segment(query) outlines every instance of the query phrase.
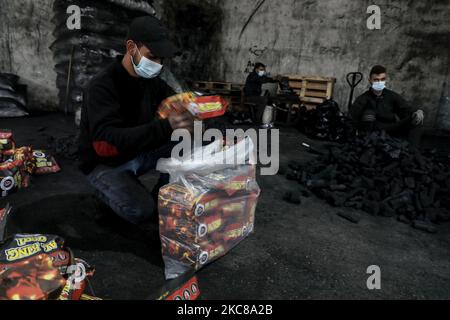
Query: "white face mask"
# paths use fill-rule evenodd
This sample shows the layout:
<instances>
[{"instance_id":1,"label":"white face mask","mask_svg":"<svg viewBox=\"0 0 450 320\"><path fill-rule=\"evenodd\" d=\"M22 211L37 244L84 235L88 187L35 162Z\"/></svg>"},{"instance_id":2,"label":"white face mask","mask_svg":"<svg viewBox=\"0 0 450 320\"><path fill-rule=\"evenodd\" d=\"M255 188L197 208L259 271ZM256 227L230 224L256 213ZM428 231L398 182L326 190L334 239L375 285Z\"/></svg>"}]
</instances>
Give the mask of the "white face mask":
<instances>
[{"instance_id":1,"label":"white face mask","mask_svg":"<svg viewBox=\"0 0 450 320\"><path fill-rule=\"evenodd\" d=\"M383 91L386 87L386 81L382 81L378 82L374 82L372 85L372 88L376 91Z\"/></svg>"},{"instance_id":2,"label":"white face mask","mask_svg":"<svg viewBox=\"0 0 450 320\"><path fill-rule=\"evenodd\" d=\"M152 61L149 59L141 55L139 50L136 45L136 48L138 51L141 58L140 62L137 66L134 62L133 57L131 57L132 63L135 71L137 75L143 78L150 79L157 77L161 72L163 67L163 65L157 63Z\"/></svg>"},{"instance_id":3,"label":"white face mask","mask_svg":"<svg viewBox=\"0 0 450 320\"><path fill-rule=\"evenodd\" d=\"M258 71L258 75L261 77L262 77L267 73L264 71Z\"/></svg>"}]
</instances>

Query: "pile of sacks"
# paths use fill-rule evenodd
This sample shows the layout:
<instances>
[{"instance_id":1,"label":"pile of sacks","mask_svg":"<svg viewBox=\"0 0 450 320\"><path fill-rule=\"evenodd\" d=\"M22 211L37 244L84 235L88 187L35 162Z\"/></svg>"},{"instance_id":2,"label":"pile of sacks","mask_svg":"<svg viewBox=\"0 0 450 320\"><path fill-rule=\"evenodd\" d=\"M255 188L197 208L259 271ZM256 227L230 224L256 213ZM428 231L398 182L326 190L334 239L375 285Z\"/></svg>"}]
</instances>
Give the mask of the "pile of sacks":
<instances>
[{"instance_id":1,"label":"pile of sacks","mask_svg":"<svg viewBox=\"0 0 450 320\"><path fill-rule=\"evenodd\" d=\"M0 73L0 118L4 118L21 117L28 115L27 108L27 85L21 85L18 83L20 79L17 75L5 73Z\"/></svg>"},{"instance_id":2,"label":"pile of sacks","mask_svg":"<svg viewBox=\"0 0 450 320\"><path fill-rule=\"evenodd\" d=\"M69 112L76 112L80 110L83 99L83 90L92 78L112 62L118 55L123 54L125 48L124 41L127 34L129 25L133 18L147 14L156 13L151 5L152 1L138 0L60 0L53 3L54 16L52 20L56 27L53 33L56 40L50 47L53 53L56 64L55 69L57 73L57 85L59 92L60 108ZM73 4L81 8L81 30L69 30L66 24L68 19L67 8ZM73 54L68 104L66 107L66 94L68 82L69 63Z\"/></svg>"},{"instance_id":3,"label":"pile of sacks","mask_svg":"<svg viewBox=\"0 0 450 320\"><path fill-rule=\"evenodd\" d=\"M0 197L5 197L20 189L29 187L30 183L30 177L33 175L40 175L59 172L61 169L52 156L46 154L46 152L42 150L34 150L30 147L16 147L12 132L7 130L0 130Z\"/></svg>"},{"instance_id":4,"label":"pile of sacks","mask_svg":"<svg viewBox=\"0 0 450 320\"><path fill-rule=\"evenodd\" d=\"M423 154L409 146L408 142L390 137L385 132L376 132L366 135L360 136L345 144L331 148L309 165L291 164L287 179L299 181L302 185L300 192L306 195L312 192L335 207L344 207L362 210L376 216L395 217L400 221L411 225L415 228L432 233L437 231L435 227L437 223L450 221L450 171L448 163L448 157L441 157L434 151L429 151Z\"/></svg>"}]
</instances>

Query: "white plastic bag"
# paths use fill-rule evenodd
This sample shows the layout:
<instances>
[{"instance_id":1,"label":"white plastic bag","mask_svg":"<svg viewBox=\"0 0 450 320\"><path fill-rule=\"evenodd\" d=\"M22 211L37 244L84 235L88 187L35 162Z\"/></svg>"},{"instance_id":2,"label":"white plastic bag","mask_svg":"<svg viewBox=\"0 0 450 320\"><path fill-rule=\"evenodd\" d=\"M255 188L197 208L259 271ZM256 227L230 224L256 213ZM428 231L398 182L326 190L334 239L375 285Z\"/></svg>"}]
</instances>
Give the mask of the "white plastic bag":
<instances>
[{"instance_id":1,"label":"white plastic bag","mask_svg":"<svg viewBox=\"0 0 450 320\"><path fill-rule=\"evenodd\" d=\"M255 147L252 139L247 137L235 145L227 147L223 147L223 141L217 141L207 146L195 149L193 152L185 156L181 159L172 158L159 160L157 165L156 170L163 173L167 173L171 176L170 182L178 181L179 177L188 174L206 175L218 171L235 168L241 165L256 165Z\"/></svg>"}]
</instances>

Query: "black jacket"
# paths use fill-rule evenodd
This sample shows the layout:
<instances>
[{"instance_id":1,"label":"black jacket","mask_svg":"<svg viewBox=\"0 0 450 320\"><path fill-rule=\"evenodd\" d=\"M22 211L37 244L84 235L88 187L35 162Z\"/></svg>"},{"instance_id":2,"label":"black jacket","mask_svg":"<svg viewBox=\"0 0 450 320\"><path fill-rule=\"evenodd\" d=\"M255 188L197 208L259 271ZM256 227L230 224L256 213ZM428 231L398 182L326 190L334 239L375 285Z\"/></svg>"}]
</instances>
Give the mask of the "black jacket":
<instances>
[{"instance_id":1,"label":"black jacket","mask_svg":"<svg viewBox=\"0 0 450 320\"><path fill-rule=\"evenodd\" d=\"M245 96L261 96L262 94L262 85L265 83L272 83L277 82L273 80L273 79L266 76L260 77L255 70L248 75L246 82L244 90Z\"/></svg>"},{"instance_id":2,"label":"black jacket","mask_svg":"<svg viewBox=\"0 0 450 320\"><path fill-rule=\"evenodd\" d=\"M172 130L168 120L161 120L156 117L157 108L164 99L174 94L173 90L163 81L159 78L149 79L136 78L131 76L122 65L123 56L119 56L117 60L94 78L85 90L80 129L80 143L79 147L81 164L80 168L85 174L89 174L97 165L102 164L113 166L119 166L133 159L139 154L162 146L170 141Z\"/></svg>"},{"instance_id":3,"label":"black jacket","mask_svg":"<svg viewBox=\"0 0 450 320\"><path fill-rule=\"evenodd\" d=\"M374 110L377 116L377 121L385 123L396 123L397 117L402 120L412 116L412 115L416 110L410 106L410 104L398 94L390 90L386 89L383 92L381 96L376 96L370 88L369 90L359 97L358 97L349 111L352 118L356 123L360 123L364 112L369 109Z\"/></svg>"}]
</instances>

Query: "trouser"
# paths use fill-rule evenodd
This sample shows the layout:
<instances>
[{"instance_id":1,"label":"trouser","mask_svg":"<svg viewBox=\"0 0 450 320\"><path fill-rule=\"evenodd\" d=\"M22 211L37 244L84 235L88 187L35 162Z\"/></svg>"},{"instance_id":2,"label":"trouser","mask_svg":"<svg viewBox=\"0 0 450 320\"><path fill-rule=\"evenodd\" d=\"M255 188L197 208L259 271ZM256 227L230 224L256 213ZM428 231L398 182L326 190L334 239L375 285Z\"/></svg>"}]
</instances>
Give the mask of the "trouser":
<instances>
[{"instance_id":1,"label":"trouser","mask_svg":"<svg viewBox=\"0 0 450 320\"><path fill-rule=\"evenodd\" d=\"M259 124L263 123L262 122L262 120L265 109L269 102L269 97L263 96L249 96L245 97L245 103L255 104L256 108L254 116L253 113L254 119L251 119Z\"/></svg>"},{"instance_id":2,"label":"trouser","mask_svg":"<svg viewBox=\"0 0 450 320\"><path fill-rule=\"evenodd\" d=\"M418 126L412 124L413 119L412 116L396 122L390 123L376 121L372 123L368 122L363 122L363 128L371 130L381 130L386 132L394 137L407 139L413 148L420 148L421 139L423 134L423 125L416 125Z\"/></svg>"},{"instance_id":3,"label":"trouser","mask_svg":"<svg viewBox=\"0 0 450 320\"><path fill-rule=\"evenodd\" d=\"M162 173L159 180L152 193L140 182L139 177L155 169L159 159L164 158L170 158L174 144L169 144L161 148L141 154L130 162L118 167L111 167L103 165L98 166L88 175L88 179L91 185L95 188L97 197L106 204L119 216L129 222L136 224L149 220L157 213L157 196L160 187L166 185L169 181L169 176Z\"/></svg>"}]
</instances>

